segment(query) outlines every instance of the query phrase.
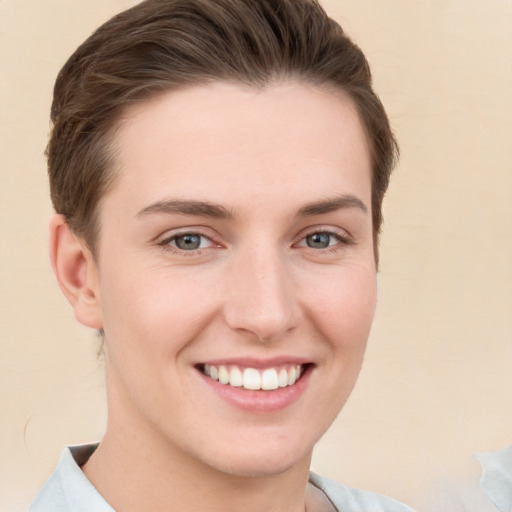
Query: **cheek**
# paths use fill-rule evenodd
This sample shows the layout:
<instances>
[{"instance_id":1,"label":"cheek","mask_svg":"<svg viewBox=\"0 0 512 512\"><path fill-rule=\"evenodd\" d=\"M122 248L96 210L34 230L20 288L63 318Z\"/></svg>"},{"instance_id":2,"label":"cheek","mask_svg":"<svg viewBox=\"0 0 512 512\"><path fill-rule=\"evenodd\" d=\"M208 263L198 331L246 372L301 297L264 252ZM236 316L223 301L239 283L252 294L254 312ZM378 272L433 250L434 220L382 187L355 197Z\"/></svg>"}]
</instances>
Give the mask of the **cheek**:
<instances>
[{"instance_id":1,"label":"cheek","mask_svg":"<svg viewBox=\"0 0 512 512\"><path fill-rule=\"evenodd\" d=\"M376 303L376 278L375 271L363 268L359 268L345 272L341 272L338 276L327 281L322 295L316 297L315 306L319 320L327 337L333 345L344 350L364 351L374 315Z\"/></svg>"},{"instance_id":2,"label":"cheek","mask_svg":"<svg viewBox=\"0 0 512 512\"><path fill-rule=\"evenodd\" d=\"M330 423L336 417L350 395L359 375L373 319L376 302L376 277L374 271L354 270L355 271L343 275L339 275L337 279L332 279L326 288L322 298L317 300L316 307L319 330L328 344L329 350L325 363L327 370L325 384L327 390L317 402L318 411L328 411Z\"/></svg>"},{"instance_id":3,"label":"cheek","mask_svg":"<svg viewBox=\"0 0 512 512\"><path fill-rule=\"evenodd\" d=\"M160 358L165 351L179 350L179 344L185 344L209 317L216 288L210 279L190 273L185 275L170 272L166 270L148 268L131 273L126 269L122 272L112 269L104 274L110 276L104 283L101 295L105 334L112 343L122 340L123 349L134 348L139 352L149 348L148 353Z\"/></svg>"}]
</instances>

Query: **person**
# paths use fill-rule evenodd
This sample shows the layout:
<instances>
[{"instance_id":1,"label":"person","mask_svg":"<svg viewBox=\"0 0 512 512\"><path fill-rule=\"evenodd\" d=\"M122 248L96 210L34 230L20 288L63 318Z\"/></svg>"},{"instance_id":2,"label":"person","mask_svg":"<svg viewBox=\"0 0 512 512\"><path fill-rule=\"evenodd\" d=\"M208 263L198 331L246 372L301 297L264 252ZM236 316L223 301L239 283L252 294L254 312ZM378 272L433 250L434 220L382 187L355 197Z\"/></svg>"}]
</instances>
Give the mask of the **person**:
<instances>
[{"instance_id":1,"label":"person","mask_svg":"<svg viewBox=\"0 0 512 512\"><path fill-rule=\"evenodd\" d=\"M404 511L412 509L388 497L343 486L309 472L313 447L338 414L352 391L361 366L376 303L376 277L382 201L398 151L384 108L373 90L370 71L364 55L315 0L147 0L107 21L74 52L57 77L51 114L52 130L47 150L51 196L56 213L50 223L50 256L55 275L79 322L102 333L109 418L105 435L99 444L65 448L56 469L31 505L30 511L216 511Z\"/></svg>"}]
</instances>

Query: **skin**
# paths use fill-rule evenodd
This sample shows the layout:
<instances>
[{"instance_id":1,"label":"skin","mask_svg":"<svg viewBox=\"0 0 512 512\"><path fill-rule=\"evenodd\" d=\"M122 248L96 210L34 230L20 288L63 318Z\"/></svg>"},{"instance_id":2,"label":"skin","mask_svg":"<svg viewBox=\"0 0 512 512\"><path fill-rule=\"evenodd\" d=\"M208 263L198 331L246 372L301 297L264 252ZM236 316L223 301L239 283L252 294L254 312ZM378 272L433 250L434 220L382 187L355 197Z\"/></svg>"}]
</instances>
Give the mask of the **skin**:
<instances>
[{"instance_id":1,"label":"skin","mask_svg":"<svg viewBox=\"0 0 512 512\"><path fill-rule=\"evenodd\" d=\"M148 509L159 512L178 502L180 511L298 511L331 510L327 501L313 489L306 490L312 448L339 412L353 388L361 366L376 303L376 274L372 237L370 163L366 139L352 101L339 92L293 81L272 84L262 89L219 83L169 92L129 108L120 123L116 137L118 179L100 204L100 232L96 257L70 231L62 216L56 215L51 222L51 258L58 280L80 323L105 331L105 360L109 414L105 438L82 470L108 502L120 512ZM207 361L248 360L265 363L299 358L309 364L303 392L291 404L274 411L243 410L223 398L209 386L196 365ZM200 233L201 246L195 250L179 249L177 235ZM327 248L311 247L312 233L326 233ZM205 201L218 209L204 209Z\"/></svg>"}]
</instances>

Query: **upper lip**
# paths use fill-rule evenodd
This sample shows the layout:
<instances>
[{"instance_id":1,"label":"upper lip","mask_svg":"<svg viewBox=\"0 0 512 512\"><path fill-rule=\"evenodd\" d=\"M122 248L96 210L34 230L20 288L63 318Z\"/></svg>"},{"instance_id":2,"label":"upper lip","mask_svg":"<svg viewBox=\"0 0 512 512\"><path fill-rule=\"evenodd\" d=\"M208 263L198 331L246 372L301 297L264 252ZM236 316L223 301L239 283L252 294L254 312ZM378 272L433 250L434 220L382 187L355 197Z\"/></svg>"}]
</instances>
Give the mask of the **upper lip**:
<instances>
[{"instance_id":1,"label":"upper lip","mask_svg":"<svg viewBox=\"0 0 512 512\"><path fill-rule=\"evenodd\" d=\"M264 359L248 357L241 357L237 358L233 357L227 358L222 358L205 360L197 363L197 365L203 365L205 364L217 366L221 365L226 366L237 366L248 367L256 369L262 369L275 367L283 365L304 365L313 362L309 359L293 356L280 356L278 357Z\"/></svg>"}]
</instances>

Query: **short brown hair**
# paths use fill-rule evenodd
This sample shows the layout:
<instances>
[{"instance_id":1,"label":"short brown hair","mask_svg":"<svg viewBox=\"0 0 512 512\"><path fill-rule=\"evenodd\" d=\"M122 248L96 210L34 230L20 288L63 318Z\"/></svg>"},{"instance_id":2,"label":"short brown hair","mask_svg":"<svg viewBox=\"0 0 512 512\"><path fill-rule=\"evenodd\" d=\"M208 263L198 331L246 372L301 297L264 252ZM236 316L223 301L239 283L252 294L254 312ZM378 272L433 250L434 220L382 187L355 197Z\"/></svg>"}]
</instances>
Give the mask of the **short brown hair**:
<instances>
[{"instance_id":1,"label":"short brown hair","mask_svg":"<svg viewBox=\"0 0 512 512\"><path fill-rule=\"evenodd\" d=\"M277 79L297 79L311 84L332 86L347 93L356 106L369 142L372 166L372 218L376 261L378 257L378 237L382 221L382 201L398 151L384 108L373 90L370 70L365 56L334 20L330 19L316 0L147 0L107 21L77 49L61 70L55 85L51 116L53 126L47 150L51 196L55 210L64 215L72 230L84 239L94 253L99 229L97 218L98 203L115 179L115 160L110 144L115 126L126 106L162 91L219 80L263 86Z\"/></svg>"}]
</instances>

